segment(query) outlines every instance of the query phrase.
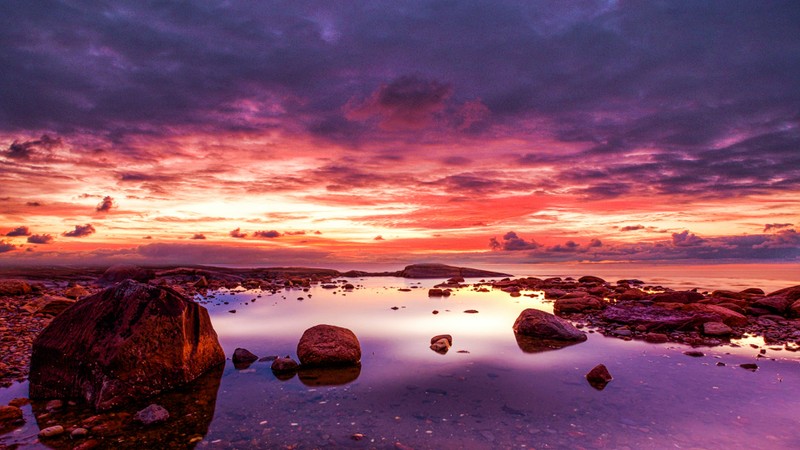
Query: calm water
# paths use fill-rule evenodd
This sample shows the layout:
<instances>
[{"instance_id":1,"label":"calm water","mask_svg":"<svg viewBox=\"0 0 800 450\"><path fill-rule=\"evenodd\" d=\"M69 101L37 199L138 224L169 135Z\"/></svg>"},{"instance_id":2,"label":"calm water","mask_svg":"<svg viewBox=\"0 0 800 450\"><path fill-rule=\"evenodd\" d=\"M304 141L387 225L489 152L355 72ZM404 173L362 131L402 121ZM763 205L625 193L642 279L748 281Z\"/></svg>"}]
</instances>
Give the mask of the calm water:
<instances>
[{"instance_id":1,"label":"calm water","mask_svg":"<svg viewBox=\"0 0 800 450\"><path fill-rule=\"evenodd\" d=\"M420 281L391 278L348 279L359 288L351 292L316 287L273 294L257 291L222 291L205 300L226 355L243 346L260 356L295 355L296 345L304 329L323 322L353 329L362 344L362 368L355 370L298 376L282 381L273 376L268 362L259 362L239 371L228 361L224 369L203 379L202 385L161 400L177 422L151 431L136 430L116 444L132 446L219 448L317 448L321 447L394 448L398 444L418 448L799 448L800 366L799 354L767 348L766 358L757 358L758 350L749 346L705 348L706 357L694 358L682 354L688 347L672 344L659 345L624 341L591 334L586 342L556 350L534 353L521 350L510 327L521 310L531 307L552 311L552 305L535 292L515 299L500 291L481 293L462 288L449 298L427 298L427 288L443 280ZM0 444L23 443L22 448L33 448L37 429L31 406L25 407L29 425L0 437ZM607 366L615 379L601 392L589 386L583 375L600 362ZM444 356L428 349L430 337L444 333L453 335L453 348ZM25 394L25 384L0 391L0 402ZM636 275L651 284L678 285L687 280L663 276L660 281ZM756 361L760 368L753 373L737 365ZM762 277L747 286L771 288ZM467 309L479 310L478 314L464 314Z\"/></svg>"}]
</instances>

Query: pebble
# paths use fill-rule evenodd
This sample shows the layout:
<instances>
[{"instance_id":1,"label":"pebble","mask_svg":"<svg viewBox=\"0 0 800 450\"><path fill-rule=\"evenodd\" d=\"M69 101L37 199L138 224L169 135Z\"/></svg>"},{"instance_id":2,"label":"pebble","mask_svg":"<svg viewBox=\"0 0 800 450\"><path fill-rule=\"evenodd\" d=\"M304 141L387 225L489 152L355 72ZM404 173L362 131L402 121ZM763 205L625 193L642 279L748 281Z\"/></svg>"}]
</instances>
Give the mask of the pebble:
<instances>
[{"instance_id":1,"label":"pebble","mask_svg":"<svg viewBox=\"0 0 800 450\"><path fill-rule=\"evenodd\" d=\"M82 428L78 427L80 428L76 428L70 433L70 437L73 439L78 439L86 437L88 435L88 431L86 428Z\"/></svg>"},{"instance_id":2,"label":"pebble","mask_svg":"<svg viewBox=\"0 0 800 450\"><path fill-rule=\"evenodd\" d=\"M57 436L63 434L65 430L64 430L63 426L59 425L48 427L43 429L38 433L39 437L48 438Z\"/></svg>"}]
</instances>

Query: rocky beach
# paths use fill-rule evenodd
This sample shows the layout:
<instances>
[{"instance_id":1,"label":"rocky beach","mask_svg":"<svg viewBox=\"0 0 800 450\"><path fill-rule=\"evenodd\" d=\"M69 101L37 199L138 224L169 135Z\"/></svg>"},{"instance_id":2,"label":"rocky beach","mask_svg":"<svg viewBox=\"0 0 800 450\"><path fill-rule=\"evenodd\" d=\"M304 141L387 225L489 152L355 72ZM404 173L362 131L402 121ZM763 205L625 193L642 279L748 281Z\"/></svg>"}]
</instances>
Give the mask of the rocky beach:
<instances>
[{"instance_id":1,"label":"rocky beach","mask_svg":"<svg viewBox=\"0 0 800 450\"><path fill-rule=\"evenodd\" d=\"M138 376L146 383L121 386L112 394L100 389L121 376L127 380L145 360L114 356L116 375L103 375L89 391L57 391L58 380L82 375L70 375L57 368L74 361L110 360L108 353L76 342L87 334L68 330L102 328L102 305L115 295L124 304L142 296L176 296L168 302L213 303L215 291L261 292L286 297L306 294L313 287L344 295L363 289L358 280L374 277L432 281L429 289L400 289L418 296L444 302L468 292L477 295L500 295L512 299L539 298L552 307L553 314L535 309L521 310L516 323L510 323L521 351L531 353L552 350L584 341L589 333L624 340L656 344L673 343L697 348L691 356L703 356L703 348L738 347L743 337L762 339L763 345L752 344L763 358L766 351L797 352L800 339L800 285L767 293L757 287L736 291L678 291L632 278L608 281L596 276L537 278L434 264L417 264L395 272L338 271L329 269L295 268L235 269L212 267L159 267L116 266L105 269L72 269L4 270L0 282L0 328L4 355L0 369L2 387L31 379L31 396L40 426L39 438L58 448L88 448L128 434L133 423L161 423L176 407L142 409L136 414L116 411L121 406L136 405L161 392L169 393L220 364L223 350L208 350L206 362L181 382L158 387L152 373L177 374L170 368L178 354L162 357L159 348L183 348L189 344L146 343L145 338L134 340L145 352L148 364L158 366ZM313 351L297 349L300 364L291 357L269 357L276 378L289 380L299 371L301 381L326 385L345 384L359 378L361 348L350 330L333 327L316 342L346 342L348 368L331 372L315 368ZM49 341L60 357L41 355L31 363L34 342L49 324L58 321L66 323ZM2 407L3 433L9 433L22 424L21 408L32 400L20 397ZM99 415L67 417L60 413L67 401L77 409L88 399L98 411L112 409ZM227 355L241 371L260 358L242 347ZM613 377L603 365L586 374L591 385L601 390ZM453 345L452 334L433 336L430 349L444 356ZM143 331L114 331L125 335L164 336L171 334L166 328L139 328ZM187 439L203 435L208 423L191 426L199 430ZM228 314L248 314L246 310L229 309ZM120 355L137 354L137 349L121 350ZM198 360L196 343L190 359ZM206 319L180 319L184 324ZM219 379L206 382L218 387ZM154 323L165 323L163 314ZM86 386L86 381L67 384ZM757 361L747 368L758 369ZM139 319L118 319L132 323ZM316 344L303 348L323 348ZM463 312L479 314L478 309Z\"/></svg>"}]
</instances>

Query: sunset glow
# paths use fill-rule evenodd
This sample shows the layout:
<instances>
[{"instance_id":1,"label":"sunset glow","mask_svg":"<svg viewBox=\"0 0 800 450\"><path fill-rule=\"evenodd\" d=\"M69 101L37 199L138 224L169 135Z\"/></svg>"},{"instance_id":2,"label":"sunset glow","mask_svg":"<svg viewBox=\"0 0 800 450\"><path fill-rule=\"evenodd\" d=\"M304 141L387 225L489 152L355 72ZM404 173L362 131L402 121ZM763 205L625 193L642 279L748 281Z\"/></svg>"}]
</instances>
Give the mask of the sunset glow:
<instances>
[{"instance_id":1,"label":"sunset glow","mask_svg":"<svg viewBox=\"0 0 800 450\"><path fill-rule=\"evenodd\" d=\"M117 262L267 265L315 265L381 262L728 261L800 262L800 63L800 9L792 2L693 3L559 2L358 3L247 3L207 2L148 7L134 1L102 6L54 2L0 5L0 265Z\"/></svg>"}]
</instances>

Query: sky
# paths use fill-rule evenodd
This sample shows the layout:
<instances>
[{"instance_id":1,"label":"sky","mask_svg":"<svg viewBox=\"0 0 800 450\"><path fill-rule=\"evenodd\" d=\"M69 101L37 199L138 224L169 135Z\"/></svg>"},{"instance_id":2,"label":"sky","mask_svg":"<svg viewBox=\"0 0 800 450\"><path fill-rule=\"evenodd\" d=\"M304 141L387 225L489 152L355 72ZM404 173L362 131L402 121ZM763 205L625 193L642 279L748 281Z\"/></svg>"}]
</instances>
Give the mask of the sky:
<instances>
[{"instance_id":1,"label":"sky","mask_svg":"<svg viewBox=\"0 0 800 450\"><path fill-rule=\"evenodd\" d=\"M370 1L186 1L0 1L0 265L150 263L326 266L371 263L457 262L549 262L800 261L800 4L795 1Z\"/></svg>"}]
</instances>

